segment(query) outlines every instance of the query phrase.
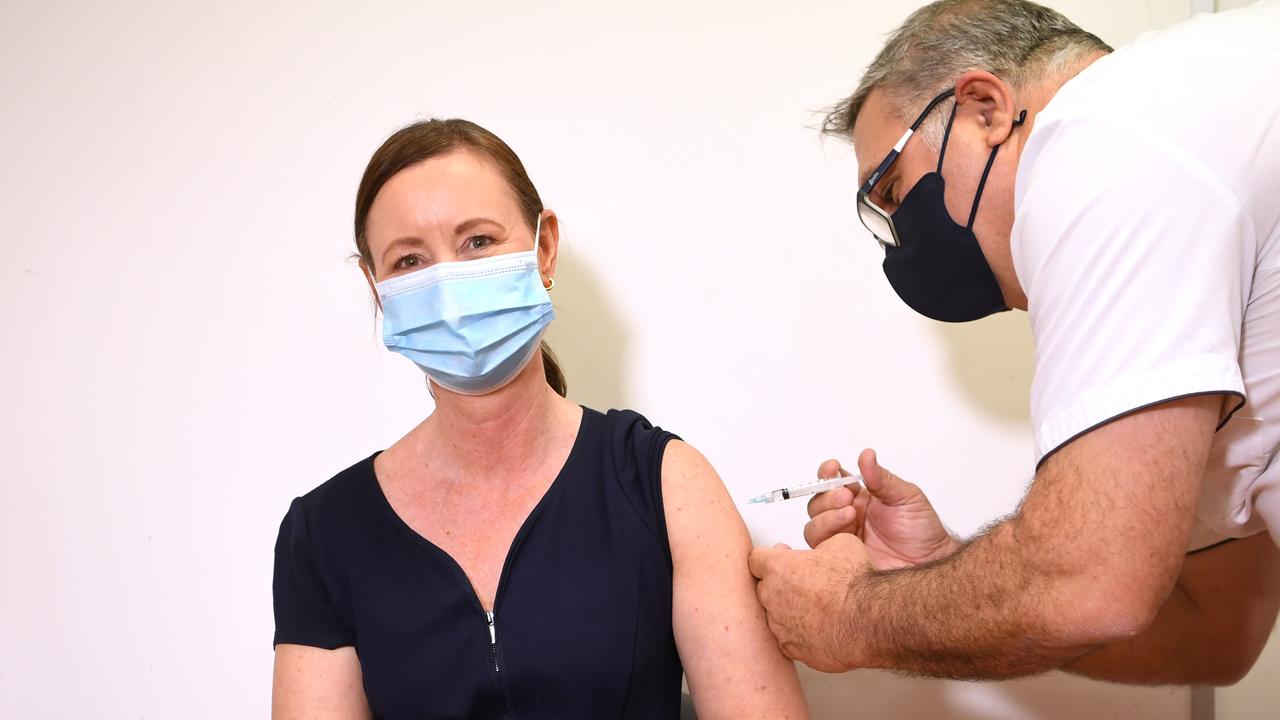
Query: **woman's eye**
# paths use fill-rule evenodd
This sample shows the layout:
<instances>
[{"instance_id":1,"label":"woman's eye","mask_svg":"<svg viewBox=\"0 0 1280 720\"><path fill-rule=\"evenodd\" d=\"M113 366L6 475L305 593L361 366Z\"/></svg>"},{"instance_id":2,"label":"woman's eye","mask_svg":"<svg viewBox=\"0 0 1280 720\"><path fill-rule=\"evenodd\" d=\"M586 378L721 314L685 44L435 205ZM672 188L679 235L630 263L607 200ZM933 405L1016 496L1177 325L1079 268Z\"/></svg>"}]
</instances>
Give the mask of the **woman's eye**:
<instances>
[{"instance_id":1,"label":"woman's eye","mask_svg":"<svg viewBox=\"0 0 1280 720\"><path fill-rule=\"evenodd\" d=\"M467 248L474 250L484 249L493 243L493 239L489 236L485 235L478 235L468 238L467 243Z\"/></svg>"},{"instance_id":2,"label":"woman's eye","mask_svg":"<svg viewBox=\"0 0 1280 720\"><path fill-rule=\"evenodd\" d=\"M397 269L406 269L418 267L422 264L422 259L417 255L407 255L400 258L396 263L394 267Z\"/></svg>"}]
</instances>

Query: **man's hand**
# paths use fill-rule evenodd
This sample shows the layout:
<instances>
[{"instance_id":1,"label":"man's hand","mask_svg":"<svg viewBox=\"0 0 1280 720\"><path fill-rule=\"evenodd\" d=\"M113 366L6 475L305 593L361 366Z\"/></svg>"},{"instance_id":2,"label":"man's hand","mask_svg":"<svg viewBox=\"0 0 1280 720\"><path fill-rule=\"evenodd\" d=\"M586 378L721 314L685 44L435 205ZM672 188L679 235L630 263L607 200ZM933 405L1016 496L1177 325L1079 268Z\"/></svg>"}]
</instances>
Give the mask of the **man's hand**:
<instances>
[{"instance_id":1,"label":"man's hand","mask_svg":"<svg viewBox=\"0 0 1280 720\"><path fill-rule=\"evenodd\" d=\"M750 571L758 579L757 594L767 614L768 623L785 655L823 672L842 672L857 666L856 660L849 657L850 644L846 629L855 621L857 609L848 605L848 591L852 582L873 569L866 548L854 535L839 533L811 551L797 551L781 544L771 549L757 548L750 555Z\"/></svg>"},{"instance_id":2,"label":"man's hand","mask_svg":"<svg viewBox=\"0 0 1280 720\"><path fill-rule=\"evenodd\" d=\"M1220 410L1220 395L1175 399L1116 418L1064 445L1043 463L1018 511L945 557L924 564L883 571L872 569L870 549L849 532L839 532L809 553L757 549L750 558L751 572L760 579L756 592L785 653L820 669L880 668L961 679L1005 679L1042 672L1068 663L1107 644L1123 643L1146 632L1177 580ZM885 491L894 483L866 453L861 468L870 481L867 520L887 548L902 550L896 541L918 538L918 530L893 539L869 512L878 493L887 512L909 504ZM921 516L937 521L920 497ZM930 527L918 521L906 528Z\"/></svg>"},{"instance_id":3,"label":"man's hand","mask_svg":"<svg viewBox=\"0 0 1280 720\"><path fill-rule=\"evenodd\" d=\"M880 570L911 566L950 555L961 545L946 529L928 499L919 488L879 466L874 451L869 449L861 453L858 463L865 487L841 488L817 495L808 504L810 519L804 530L805 541L814 548L841 532L856 535L864 544L872 565ZM850 475L835 459L822 462L818 471L819 479Z\"/></svg>"}]
</instances>

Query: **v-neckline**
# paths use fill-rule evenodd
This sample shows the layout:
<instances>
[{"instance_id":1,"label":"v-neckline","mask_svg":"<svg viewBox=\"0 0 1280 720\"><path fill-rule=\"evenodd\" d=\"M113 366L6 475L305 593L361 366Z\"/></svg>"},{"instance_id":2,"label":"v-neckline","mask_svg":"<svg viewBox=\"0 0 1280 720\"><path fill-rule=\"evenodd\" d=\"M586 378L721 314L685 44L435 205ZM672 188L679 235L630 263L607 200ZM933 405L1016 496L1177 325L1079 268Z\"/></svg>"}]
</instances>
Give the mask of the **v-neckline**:
<instances>
[{"instance_id":1,"label":"v-neckline","mask_svg":"<svg viewBox=\"0 0 1280 720\"><path fill-rule=\"evenodd\" d=\"M461 564L449 553L416 530L404 520L391 504L378 478L375 461L382 451L376 453L368 459L373 488L382 506L401 530L429 551L437 554L453 567L462 583L472 598L478 611L483 615L496 614L513 558L522 542L551 498L564 483L565 475L579 455L587 428L589 409L581 406L581 415L577 432L568 454L556 476L521 524L505 554L498 581L494 591L493 607L488 610L484 608L478 593Z\"/></svg>"}]
</instances>

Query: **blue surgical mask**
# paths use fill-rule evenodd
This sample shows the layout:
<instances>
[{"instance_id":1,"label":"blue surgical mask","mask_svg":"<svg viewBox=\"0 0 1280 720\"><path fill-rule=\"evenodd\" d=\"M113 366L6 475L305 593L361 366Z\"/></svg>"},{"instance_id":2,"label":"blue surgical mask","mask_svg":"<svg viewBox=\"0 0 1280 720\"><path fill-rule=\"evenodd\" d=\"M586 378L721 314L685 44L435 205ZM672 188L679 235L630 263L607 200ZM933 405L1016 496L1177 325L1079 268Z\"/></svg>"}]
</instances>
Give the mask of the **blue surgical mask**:
<instances>
[{"instance_id":1,"label":"blue surgical mask","mask_svg":"<svg viewBox=\"0 0 1280 720\"><path fill-rule=\"evenodd\" d=\"M386 347L411 359L438 385L461 394L478 395L496 391L514 379L538 351L544 330L555 316L550 297L542 283L537 254L541 221L539 217L533 250L467 261L441 263L375 284L383 310L383 337Z\"/></svg>"}]
</instances>

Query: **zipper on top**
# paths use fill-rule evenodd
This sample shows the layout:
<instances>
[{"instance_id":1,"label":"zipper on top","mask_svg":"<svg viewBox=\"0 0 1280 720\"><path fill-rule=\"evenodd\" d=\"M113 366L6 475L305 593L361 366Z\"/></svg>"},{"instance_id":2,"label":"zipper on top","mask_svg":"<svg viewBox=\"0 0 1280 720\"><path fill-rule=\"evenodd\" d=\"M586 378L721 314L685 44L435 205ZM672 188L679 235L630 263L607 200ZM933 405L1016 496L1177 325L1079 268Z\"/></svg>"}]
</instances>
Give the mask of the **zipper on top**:
<instances>
[{"instance_id":1,"label":"zipper on top","mask_svg":"<svg viewBox=\"0 0 1280 720\"><path fill-rule=\"evenodd\" d=\"M490 658L494 668L495 672L500 672L498 661L496 642L496 634L495 613L491 611L485 611L490 638Z\"/></svg>"}]
</instances>

